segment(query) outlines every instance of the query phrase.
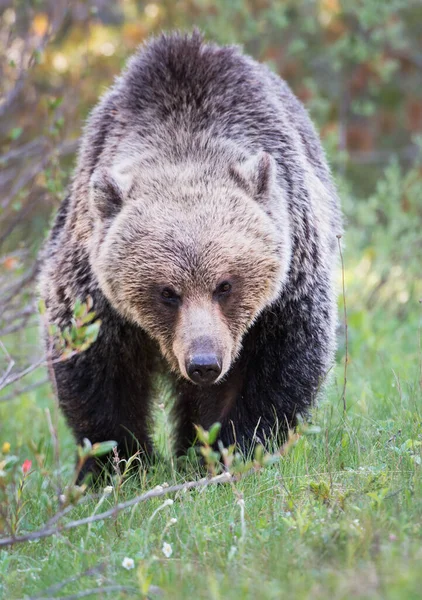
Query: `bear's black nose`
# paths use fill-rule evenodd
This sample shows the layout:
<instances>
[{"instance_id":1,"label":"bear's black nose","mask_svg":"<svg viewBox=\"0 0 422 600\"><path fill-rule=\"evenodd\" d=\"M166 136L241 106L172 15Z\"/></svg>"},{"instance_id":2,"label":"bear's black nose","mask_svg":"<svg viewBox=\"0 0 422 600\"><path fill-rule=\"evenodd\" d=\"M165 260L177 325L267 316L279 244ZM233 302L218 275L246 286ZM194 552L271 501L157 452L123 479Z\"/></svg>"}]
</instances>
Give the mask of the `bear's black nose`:
<instances>
[{"instance_id":1,"label":"bear's black nose","mask_svg":"<svg viewBox=\"0 0 422 600\"><path fill-rule=\"evenodd\" d=\"M203 354L194 356L186 365L186 368L188 375L193 382L202 385L209 385L215 382L221 372L221 364L216 355L214 354Z\"/></svg>"}]
</instances>

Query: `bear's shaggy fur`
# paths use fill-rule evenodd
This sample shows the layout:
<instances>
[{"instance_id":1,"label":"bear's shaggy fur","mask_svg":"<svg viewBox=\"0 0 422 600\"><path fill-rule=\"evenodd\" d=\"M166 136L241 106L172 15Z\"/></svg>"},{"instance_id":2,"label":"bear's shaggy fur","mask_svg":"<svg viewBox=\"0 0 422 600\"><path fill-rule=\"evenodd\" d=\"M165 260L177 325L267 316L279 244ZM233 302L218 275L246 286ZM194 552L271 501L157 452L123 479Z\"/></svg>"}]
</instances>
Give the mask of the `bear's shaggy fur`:
<instances>
[{"instance_id":1,"label":"bear's shaggy fur","mask_svg":"<svg viewBox=\"0 0 422 600\"><path fill-rule=\"evenodd\" d=\"M220 420L223 444L237 442L242 449L294 424L298 414L307 415L333 359L336 316L336 297L333 282L341 218L338 200L321 145L306 111L280 78L235 48L204 43L200 35L165 34L142 47L89 117L80 149L77 168L68 198L62 204L46 246L40 284L49 322L64 327L69 323L75 301L91 296L102 324L98 338L86 351L54 365L60 404L79 443L85 437L94 442L115 438L124 457L138 446L149 453L152 449L149 433L152 380L158 370L166 370L174 385L178 452L184 452L195 436L194 423L206 428ZM209 386L191 379L189 366L196 356L213 355L218 377Z\"/></svg>"}]
</instances>

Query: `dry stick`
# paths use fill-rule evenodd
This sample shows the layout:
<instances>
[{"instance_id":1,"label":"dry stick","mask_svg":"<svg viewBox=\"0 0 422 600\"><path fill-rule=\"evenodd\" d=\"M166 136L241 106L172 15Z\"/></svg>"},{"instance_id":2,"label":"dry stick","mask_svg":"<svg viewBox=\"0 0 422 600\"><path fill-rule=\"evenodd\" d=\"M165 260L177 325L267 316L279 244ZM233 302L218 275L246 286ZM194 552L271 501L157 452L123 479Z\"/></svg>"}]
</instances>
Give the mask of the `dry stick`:
<instances>
[{"instance_id":1,"label":"dry stick","mask_svg":"<svg viewBox=\"0 0 422 600\"><path fill-rule=\"evenodd\" d=\"M97 521L103 520L113 516L124 510L153 498L164 496L173 493L191 489L201 488L205 488L210 485L232 483L240 480L241 478L256 472L256 469L252 469L245 474L234 476L226 472L211 478L204 478L200 480L192 481L160 489L153 489L128 501L116 504L113 508L95 515L70 522L54 528L45 528L20 536L0 538L0 547L10 546L15 544L51 536L87 524Z\"/></svg>"},{"instance_id":2,"label":"dry stick","mask_svg":"<svg viewBox=\"0 0 422 600\"><path fill-rule=\"evenodd\" d=\"M3 381L4 375L0 380L0 391L5 388L19 380L23 378L35 370L43 366L47 366L49 368L53 365L62 362L62 357L55 359L48 360L48 356L44 356L43 358L37 361L22 371L15 374L10 375L7 379ZM53 390L57 395L57 390L54 384L55 380L51 378L53 386ZM4 346L3 345L0 340L0 346ZM4 399L2 398L0 402Z\"/></svg>"},{"instance_id":3,"label":"dry stick","mask_svg":"<svg viewBox=\"0 0 422 600\"><path fill-rule=\"evenodd\" d=\"M6 165L10 160L20 159L23 155L26 159L32 156L39 155L44 149L47 144L47 139L45 136L41 136L22 145L18 148L13 148L6 153L3 154L1 158L1 165Z\"/></svg>"},{"instance_id":4,"label":"dry stick","mask_svg":"<svg viewBox=\"0 0 422 600\"><path fill-rule=\"evenodd\" d=\"M43 598L44 599L49 595L51 595L61 590L61 589L69 584L79 580L85 577L90 577L99 575L103 573L107 563L103 562L95 566L87 569L70 577L65 579L58 583L54 584L43 590L42 594L38 596L32 596L27 600L35 600Z\"/></svg>"},{"instance_id":5,"label":"dry stick","mask_svg":"<svg viewBox=\"0 0 422 600\"><path fill-rule=\"evenodd\" d=\"M341 247L341 235L337 235L338 244L341 261L342 275L342 290L343 300L344 314L345 336L345 351L344 374L344 381L343 386L342 395L343 409L345 415L347 411L346 402L347 373L347 368L349 359L348 346L348 331L347 310L345 288L345 276L343 255Z\"/></svg>"},{"instance_id":6,"label":"dry stick","mask_svg":"<svg viewBox=\"0 0 422 600\"><path fill-rule=\"evenodd\" d=\"M195 481L191 481L166 488L151 490L126 502L118 504L110 510L88 517L78 520L72 521L62 526L54 528L48 527L20 536L4 538L0 538L0 547L11 546L16 544L52 536L77 527L114 516L127 508L135 506L152 498L161 497L173 493L193 489L204 489L210 485L223 484L228 483L232 484L241 480L255 473L257 469L254 468L243 474L235 476L226 472L210 479L203 479ZM66 507L51 519L49 523L63 516L67 513L69 507ZM398 469L394 472L401 473L415 473L411 470L406 470ZM320 473L321 476L328 474L329 475L341 474L344 471L337 471L333 473ZM290 476L288 479L299 479L306 476ZM354 474L365 475L361 471Z\"/></svg>"},{"instance_id":7,"label":"dry stick","mask_svg":"<svg viewBox=\"0 0 422 600\"><path fill-rule=\"evenodd\" d=\"M37 273L39 266L39 261L36 261L21 278L8 292L8 296L2 299L3 306L6 310L8 303L15 298L23 289L26 285L32 282Z\"/></svg>"},{"instance_id":8,"label":"dry stick","mask_svg":"<svg viewBox=\"0 0 422 600\"><path fill-rule=\"evenodd\" d=\"M52 516L45 525L45 529L49 529L56 523L64 516L70 512L75 508L75 504L70 504L61 509ZM85 497L88 498L88 496Z\"/></svg>"},{"instance_id":9,"label":"dry stick","mask_svg":"<svg viewBox=\"0 0 422 600\"><path fill-rule=\"evenodd\" d=\"M55 463L57 476L57 488L56 490L59 503L62 495L62 488L60 471L60 452L58 440L57 429L57 422L53 425L50 411L47 407L45 410L49 431L52 438L53 443ZM57 421L57 419L54 420Z\"/></svg>"},{"instance_id":10,"label":"dry stick","mask_svg":"<svg viewBox=\"0 0 422 600\"><path fill-rule=\"evenodd\" d=\"M9 375L13 368L15 364L14 360L13 360L2 341L0 339L0 348L2 349L5 354L8 361L8 366L7 366L5 374L1 377L0 382L0 390L3 386L3 383L8 380Z\"/></svg>"},{"instance_id":11,"label":"dry stick","mask_svg":"<svg viewBox=\"0 0 422 600\"><path fill-rule=\"evenodd\" d=\"M22 388L17 389L7 395L0 398L0 404L6 402L13 400L22 395L29 392L33 391L38 388L44 385L51 380L47 377L32 384L30 384Z\"/></svg>"},{"instance_id":12,"label":"dry stick","mask_svg":"<svg viewBox=\"0 0 422 600\"><path fill-rule=\"evenodd\" d=\"M35 310L31 313L26 314L28 315L23 315L16 318L14 316L10 318L13 322L13 324L6 327L0 331L0 336L5 336L15 332L20 331L26 327L32 325L30 322L31 318L35 316Z\"/></svg>"},{"instance_id":13,"label":"dry stick","mask_svg":"<svg viewBox=\"0 0 422 600\"><path fill-rule=\"evenodd\" d=\"M0 106L0 117L4 116L15 101L19 95L32 68L36 63L38 55L42 53L53 36L58 32L64 21L67 13L67 2L64 1L55 3L56 13L51 20L47 29L37 46L32 51L29 57L27 66L23 66L24 55L28 47L28 37L25 41L25 46L19 71L19 74L14 86L5 98Z\"/></svg>"},{"instance_id":14,"label":"dry stick","mask_svg":"<svg viewBox=\"0 0 422 600\"><path fill-rule=\"evenodd\" d=\"M7 379L2 378L0 382L0 390L4 388L21 379L32 372L37 369L44 364L45 360L45 356L43 358L37 361L22 371L18 373L11 375Z\"/></svg>"},{"instance_id":15,"label":"dry stick","mask_svg":"<svg viewBox=\"0 0 422 600\"><path fill-rule=\"evenodd\" d=\"M419 359L419 376L420 374L419 381L419 385L422 391L422 341L421 343L422 337L422 325L419 325L418 347ZM419 302L422 306L422 299L420 299Z\"/></svg>"},{"instance_id":16,"label":"dry stick","mask_svg":"<svg viewBox=\"0 0 422 600\"><path fill-rule=\"evenodd\" d=\"M58 420L59 416L58 414L59 410L58 397L59 399L57 382L54 370L53 351L54 341L50 337L47 352L47 362L48 370L54 393L54 400L55 398L54 406L55 410L54 415L54 427L51 420L51 416L47 407L46 413L49 423L50 432L52 436L53 442L55 463L57 475L57 497L60 505L61 503L62 489L61 470L60 449L58 439ZM42 317L45 329L47 330L47 321L44 314Z\"/></svg>"},{"instance_id":17,"label":"dry stick","mask_svg":"<svg viewBox=\"0 0 422 600\"><path fill-rule=\"evenodd\" d=\"M119 591L129 593L134 595L131 597L138 597L139 593L139 589L134 587L118 585L112 585L108 586L99 587L81 591L71 595L65 596L42 596L30 597L30 600L75 600L96 594L105 594ZM150 586L150 591L153 586Z\"/></svg>"},{"instance_id":18,"label":"dry stick","mask_svg":"<svg viewBox=\"0 0 422 600\"><path fill-rule=\"evenodd\" d=\"M51 529L53 524L55 524L66 515L75 509L76 504L69 504L54 514L47 522L44 526L44 529ZM83 501L93 500L104 497L104 494L90 494L92 495L87 495L80 499L77 505L79 508L85 502Z\"/></svg>"},{"instance_id":19,"label":"dry stick","mask_svg":"<svg viewBox=\"0 0 422 600\"><path fill-rule=\"evenodd\" d=\"M332 492L333 488L333 478L331 470L331 458L329 450L328 439L328 426L325 431L325 445L326 459L327 459L330 483L330 492Z\"/></svg>"}]
</instances>

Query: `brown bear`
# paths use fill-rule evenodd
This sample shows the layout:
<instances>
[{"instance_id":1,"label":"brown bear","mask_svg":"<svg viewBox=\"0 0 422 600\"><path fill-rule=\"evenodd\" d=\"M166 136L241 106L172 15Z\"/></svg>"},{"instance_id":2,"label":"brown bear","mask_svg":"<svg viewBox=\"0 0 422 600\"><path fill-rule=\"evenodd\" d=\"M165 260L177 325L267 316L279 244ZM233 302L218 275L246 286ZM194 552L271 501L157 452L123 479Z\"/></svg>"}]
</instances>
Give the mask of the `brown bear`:
<instances>
[{"instance_id":1,"label":"brown bear","mask_svg":"<svg viewBox=\"0 0 422 600\"><path fill-rule=\"evenodd\" d=\"M341 222L339 203L321 145L308 114L283 81L263 65L242 54L237 47L222 47L204 42L200 34L171 34L149 41L131 58L125 71L92 112L84 132L70 194L62 204L44 251L40 290L46 304L48 322L65 328L70 322L76 300L91 296L101 327L97 340L85 351L53 364L60 405L79 443L86 437L92 442L115 439L123 457L139 448L151 453L150 422L152 384L157 372L164 369L173 383L177 453L184 453L195 438L195 423L207 428L219 420L221 424L220 438L225 445L235 442L243 450L293 426L299 414L306 416L333 361L335 343L336 295L333 280Z\"/></svg>"}]
</instances>

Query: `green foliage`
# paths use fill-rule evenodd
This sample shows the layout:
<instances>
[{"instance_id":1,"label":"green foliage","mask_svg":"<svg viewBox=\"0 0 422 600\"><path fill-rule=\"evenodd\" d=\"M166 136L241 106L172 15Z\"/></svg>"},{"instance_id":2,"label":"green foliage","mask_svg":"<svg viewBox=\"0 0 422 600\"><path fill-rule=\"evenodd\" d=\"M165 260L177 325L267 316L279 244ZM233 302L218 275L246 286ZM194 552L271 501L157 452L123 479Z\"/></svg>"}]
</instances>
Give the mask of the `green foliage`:
<instances>
[{"instance_id":1,"label":"green foliage","mask_svg":"<svg viewBox=\"0 0 422 600\"><path fill-rule=\"evenodd\" d=\"M1 289L25 279L30 283L12 303L20 309L31 299L33 286L28 274L52 212L64 196L83 119L129 55L146 36L166 28L200 26L211 40L242 44L247 51L284 76L309 109L320 130L335 174L346 217L344 250L348 335L346 416L341 403L345 353L344 321L340 312L338 362L328 386L327 397L314 412L311 425L303 423L280 450L268 456L259 446L253 456L243 457L234 449L216 445L218 423L207 432L198 428L199 455L193 450L177 465L171 453L171 391L163 380L154 382L157 407L155 439L161 456L148 470L138 454L127 461L114 461L114 473L106 488L93 491L75 485L74 442L55 404L51 388L47 384L0 404L0 537L33 531L55 521L57 510L65 511L58 524L100 513L143 492L202 477L204 465L212 475L226 469L249 476L238 482L156 498L114 516L40 540L0 550L0 598L68 596L110 584L131 588L112 591L111 598L152 597L161 590L164 598L234 599L324 598L419 599L422 586L421 558L422 482L421 276L422 235L421 172L422 89L420 79L422 6L420 2L361 0L235 0L150 1L72 3L54 41L36 53L20 94L2 122L1 165L7 190L2 194L0 238L6 234L0 268ZM31 51L58 5L45 0L30 3L19 0L15 7L17 18L0 10L0 31L11 47ZM76 304L71 326L62 334L52 329L65 358L87 349L97 337L100 325L88 300ZM0 327L8 333L1 339L12 356L30 360L39 354L38 326L24 321L23 329L11 329L10 313L4 311ZM0 56L5 96L13 86L22 57ZM78 448L79 470L87 459L110 452L115 442ZM30 384L37 379L33 372L24 380ZM106 592L95 592L90 597L106 598ZM49 410L59 442L54 441Z\"/></svg>"},{"instance_id":2,"label":"green foliage","mask_svg":"<svg viewBox=\"0 0 422 600\"><path fill-rule=\"evenodd\" d=\"M84 352L94 343L98 336L101 324L101 320L95 318L95 311L92 310L93 305L92 298L88 297L85 302L77 300L74 307L71 325L62 330L55 324L48 325L48 331L51 338L56 341L57 350L63 360L70 358L73 354ZM41 304L40 309L41 315L46 310Z\"/></svg>"},{"instance_id":3,"label":"green foliage","mask_svg":"<svg viewBox=\"0 0 422 600\"><path fill-rule=\"evenodd\" d=\"M34 543L14 546L13 551L0 551L0 580L5 597L15 598L36 594L68 578L75 578L60 590L64 596L112 582L153 598L159 587L165 598L183 598L189 595L203 599L256 597L271 600L279 597L280 591L295 598L324 598L329 593L344 599L352 597L380 599L418 598L421 583L420 560L422 501L422 481L419 464L411 456L421 457L422 424L418 408L422 396L413 376L403 382L402 397L382 375L383 365L379 361L368 367L366 356L355 356L349 371L351 405L344 419L335 383L330 388L329 397L314 414L312 434L295 438L288 450L265 468L237 483L153 499L104 522L100 521ZM17 466L30 455L34 465L26 477L16 533L37 529L55 514L58 505L57 482L72 480L73 442L60 421L62 469L56 473L53 453L35 454L27 447L29 416L16 422L11 417L8 405L8 422L20 433L23 446L13 443L6 456L18 456ZM134 476L123 485L117 477L109 487L91 494L86 489L70 486L63 491L60 505L68 511L62 523L96 514L147 490L184 482L185 473L174 471L168 459L152 465L141 484ZM372 388L368 409L358 402L357 390L364 388L370 380ZM51 444L47 425L40 423L41 429L31 434L45 440L46 448ZM403 351L413 345L415 336L410 333L399 341ZM204 446L213 441L213 433L199 432ZM15 474L17 485L23 478L19 465ZM193 462L191 470L196 478L202 476ZM27 407L36 401L31 395L25 399ZM89 454L92 449L88 443L81 452ZM125 598L125 592L114 592L116 598Z\"/></svg>"}]
</instances>

